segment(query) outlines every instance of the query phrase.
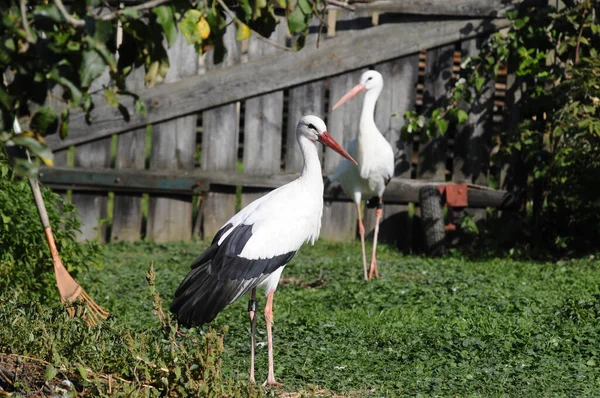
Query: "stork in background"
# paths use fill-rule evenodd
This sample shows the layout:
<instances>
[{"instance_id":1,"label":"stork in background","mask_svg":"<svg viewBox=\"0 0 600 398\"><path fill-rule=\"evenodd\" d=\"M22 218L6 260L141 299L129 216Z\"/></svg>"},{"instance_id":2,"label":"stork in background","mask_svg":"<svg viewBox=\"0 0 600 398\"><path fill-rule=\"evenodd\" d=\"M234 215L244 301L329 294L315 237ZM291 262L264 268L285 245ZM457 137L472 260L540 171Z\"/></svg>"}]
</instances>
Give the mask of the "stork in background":
<instances>
[{"instance_id":1,"label":"stork in background","mask_svg":"<svg viewBox=\"0 0 600 398\"><path fill-rule=\"evenodd\" d=\"M254 201L231 218L217 233L210 246L192 262L190 272L177 288L170 310L175 313L180 324L187 327L200 325L212 321L220 311L246 293L252 291L248 309L251 323L251 355L250 380L254 383L254 360L256 300L256 287L264 287L267 298L264 313L267 331L268 355L268 376L264 384L273 385L282 385L275 380L273 358L272 333L273 311L273 296L284 268L303 244L309 241L313 244L319 235L323 205L323 180L316 142L318 141L334 150L351 162L357 163L327 132L325 123L317 116L303 116L297 125L296 137L304 158L304 167L299 178Z\"/></svg>"},{"instance_id":2,"label":"stork in background","mask_svg":"<svg viewBox=\"0 0 600 398\"><path fill-rule=\"evenodd\" d=\"M359 83L340 99L334 106L333 111L361 92L365 91L357 138L349 142L348 153L357 160L358 165L342 159L329 181L339 181L345 193L355 202L358 215L358 225L361 241L363 266L365 279L371 279L373 274L378 278L376 253L379 225L382 216L383 202L382 197L386 186L394 175L394 154L391 146L375 125L374 117L375 105L383 87L383 79L380 73L371 69L363 73ZM367 268L365 248L365 230L362 220L360 203L363 197L368 200L367 207L376 207L376 220L371 261L368 273Z\"/></svg>"}]
</instances>

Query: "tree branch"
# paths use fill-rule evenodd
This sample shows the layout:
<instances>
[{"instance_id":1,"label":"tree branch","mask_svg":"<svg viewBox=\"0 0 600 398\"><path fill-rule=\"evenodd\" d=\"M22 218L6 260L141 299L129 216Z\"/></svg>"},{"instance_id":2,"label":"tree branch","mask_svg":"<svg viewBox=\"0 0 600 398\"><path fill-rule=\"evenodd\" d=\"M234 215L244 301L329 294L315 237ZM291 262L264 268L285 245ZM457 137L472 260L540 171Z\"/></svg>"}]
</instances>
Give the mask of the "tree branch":
<instances>
[{"instance_id":1,"label":"tree branch","mask_svg":"<svg viewBox=\"0 0 600 398\"><path fill-rule=\"evenodd\" d=\"M255 33L255 37L262 41L263 41L277 48L286 51L293 52L297 51L290 48L281 45L253 31ZM227 6L222 0L217 0L226 13L236 22L240 23L247 26L244 22L239 19Z\"/></svg>"},{"instance_id":2,"label":"tree branch","mask_svg":"<svg viewBox=\"0 0 600 398\"><path fill-rule=\"evenodd\" d=\"M128 7L126 8L139 11L149 9L173 1L171 0L153 0L134 6ZM123 13L123 9L118 11L114 11L108 14L107 14L100 18L101 20L106 21L112 20L116 18Z\"/></svg>"},{"instance_id":3,"label":"tree branch","mask_svg":"<svg viewBox=\"0 0 600 398\"><path fill-rule=\"evenodd\" d=\"M329 5L335 6L341 8L351 11L355 11L355 7L343 1L335 0L326 0L326 3Z\"/></svg>"},{"instance_id":4,"label":"tree branch","mask_svg":"<svg viewBox=\"0 0 600 398\"><path fill-rule=\"evenodd\" d=\"M578 34L575 51L575 58L574 62L575 66L578 63L579 59L579 55L581 39L585 23L589 8L586 8L583 16L580 28Z\"/></svg>"},{"instance_id":5,"label":"tree branch","mask_svg":"<svg viewBox=\"0 0 600 398\"><path fill-rule=\"evenodd\" d=\"M28 43L35 43L35 39L32 34L30 28L26 13L27 9L27 0L20 0L20 9L23 26L26 33Z\"/></svg>"},{"instance_id":6,"label":"tree branch","mask_svg":"<svg viewBox=\"0 0 600 398\"><path fill-rule=\"evenodd\" d=\"M61 12L66 21L72 25L76 27L80 27L85 26L85 21L82 20L74 17L70 14L64 5L62 1L63 0L54 0L54 2L57 7Z\"/></svg>"}]
</instances>

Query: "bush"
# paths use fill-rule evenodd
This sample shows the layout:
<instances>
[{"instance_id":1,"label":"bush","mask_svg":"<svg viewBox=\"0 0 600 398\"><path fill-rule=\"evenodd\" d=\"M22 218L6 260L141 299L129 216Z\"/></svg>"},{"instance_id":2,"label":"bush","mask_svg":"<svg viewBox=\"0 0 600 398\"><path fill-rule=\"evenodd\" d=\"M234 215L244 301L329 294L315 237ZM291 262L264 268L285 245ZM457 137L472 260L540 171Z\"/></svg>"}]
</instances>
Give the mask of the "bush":
<instances>
[{"instance_id":1,"label":"bush","mask_svg":"<svg viewBox=\"0 0 600 398\"><path fill-rule=\"evenodd\" d=\"M0 293L11 290L15 290L29 297L36 297L44 301L55 301L58 297L51 256L29 184L27 180L15 176L8 163L6 153L0 152ZM59 253L65 266L73 276L98 259L99 251L98 244L91 242L83 244L76 242L75 235L81 225L74 206L46 188L42 187L42 193Z\"/></svg>"}]
</instances>

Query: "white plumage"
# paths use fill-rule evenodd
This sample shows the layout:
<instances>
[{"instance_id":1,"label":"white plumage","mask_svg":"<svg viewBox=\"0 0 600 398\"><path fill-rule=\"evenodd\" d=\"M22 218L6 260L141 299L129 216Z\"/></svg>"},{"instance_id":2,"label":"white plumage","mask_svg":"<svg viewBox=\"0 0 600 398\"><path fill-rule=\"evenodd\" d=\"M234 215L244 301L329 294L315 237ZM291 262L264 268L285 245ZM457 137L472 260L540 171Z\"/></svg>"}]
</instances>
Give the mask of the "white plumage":
<instances>
[{"instance_id":1,"label":"white plumage","mask_svg":"<svg viewBox=\"0 0 600 398\"><path fill-rule=\"evenodd\" d=\"M323 183L316 141L320 142L336 151L346 158L353 160L328 133L324 122L316 116L304 116L297 125L296 136L304 158L304 168L299 178L254 201L231 218L217 233L210 247L197 257L191 265L191 270L176 291L171 310L183 326L200 325L212 321L220 311L246 293L252 291L252 299L249 306L252 329L251 369L250 378L254 382L254 337L256 304L255 295L256 287L264 287L267 298L265 313L267 327L269 360L269 370L266 383L276 385L274 374L271 325L273 296L284 268L303 244L309 241L313 244L319 235L323 205Z\"/></svg>"},{"instance_id":2,"label":"white plumage","mask_svg":"<svg viewBox=\"0 0 600 398\"><path fill-rule=\"evenodd\" d=\"M362 74L360 82L332 107L335 109L362 91L366 91L361 114L357 138L351 141L348 147L348 152L359 164L355 165L348 161L342 160L333 174L330 178L331 181L339 181L346 195L352 198L357 207L359 228L361 239L364 279L370 279L374 272L377 278L376 250L379 225L382 214L382 197L386 186L394 175L394 155L392 147L375 125L374 118L375 105L383 86L383 79L380 73L370 70ZM370 271L367 271L364 236L364 227L361 214L360 203L362 199L375 201L372 205L377 207L374 240Z\"/></svg>"}]
</instances>

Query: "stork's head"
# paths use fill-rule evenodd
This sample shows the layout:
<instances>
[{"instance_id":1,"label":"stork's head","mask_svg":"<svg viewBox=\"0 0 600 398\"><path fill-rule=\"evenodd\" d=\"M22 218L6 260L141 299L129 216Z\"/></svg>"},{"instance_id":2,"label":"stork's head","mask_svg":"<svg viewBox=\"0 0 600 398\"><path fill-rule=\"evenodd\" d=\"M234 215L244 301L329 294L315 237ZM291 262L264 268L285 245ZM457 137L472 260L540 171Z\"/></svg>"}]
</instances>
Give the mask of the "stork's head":
<instances>
[{"instance_id":1,"label":"stork's head","mask_svg":"<svg viewBox=\"0 0 600 398\"><path fill-rule=\"evenodd\" d=\"M377 91L377 96L381 90L383 86L383 80L382 75L378 72L374 70L368 70L361 75L360 82L354 87L346 94L333 106L332 110L336 109L349 100L363 91Z\"/></svg>"},{"instance_id":2,"label":"stork's head","mask_svg":"<svg viewBox=\"0 0 600 398\"><path fill-rule=\"evenodd\" d=\"M296 132L297 136L304 136L314 142L318 141L330 148L349 160L356 164L358 164L327 131L326 123L319 117L312 115L307 115L302 117L298 123Z\"/></svg>"}]
</instances>

